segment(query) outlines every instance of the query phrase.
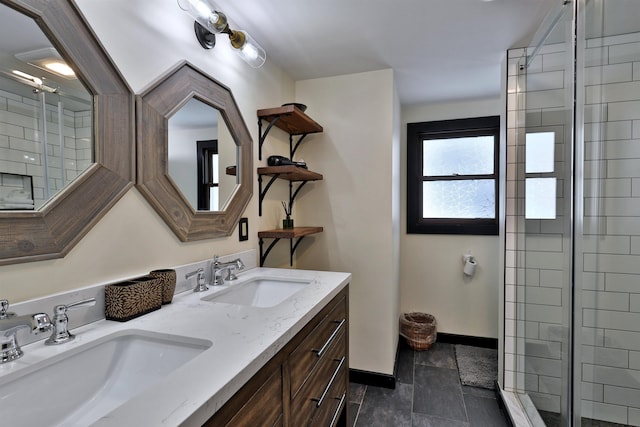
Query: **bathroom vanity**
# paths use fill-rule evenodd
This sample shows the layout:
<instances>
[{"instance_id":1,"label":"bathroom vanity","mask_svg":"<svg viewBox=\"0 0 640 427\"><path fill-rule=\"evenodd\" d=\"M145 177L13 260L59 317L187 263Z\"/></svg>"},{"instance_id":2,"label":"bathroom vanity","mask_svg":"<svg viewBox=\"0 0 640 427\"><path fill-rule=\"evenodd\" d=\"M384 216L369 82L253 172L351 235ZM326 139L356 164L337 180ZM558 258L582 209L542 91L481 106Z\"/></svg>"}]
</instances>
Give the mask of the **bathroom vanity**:
<instances>
[{"instance_id":1,"label":"bathroom vanity","mask_svg":"<svg viewBox=\"0 0 640 427\"><path fill-rule=\"evenodd\" d=\"M76 340L57 346L45 346L42 340L22 346L24 357L0 366L0 394L5 393L10 399L15 390L34 390L29 383L37 380L49 398L38 399L42 411L30 411L28 399L18 400L2 418L15 424L123 426L279 425L283 426L334 425L348 416L348 284L352 275L345 273L264 268L253 268L237 275L239 280L201 292L185 292L175 295L173 302L161 309L127 322L100 320L72 330ZM149 371L144 379L146 386L110 368L116 359L125 359L124 365L137 363ZM91 390L91 381L103 386L92 377L101 375L108 384L110 378L119 378L108 392ZM106 404L92 402L121 397L122 392L137 387L141 388L113 407L105 409ZM163 369L171 352L176 353L171 369ZM56 382L56 394L46 387L50 380ZM59 377L73 378L73 381L56 381ZM191 348L189 355L182 355L185 348ZM252 299L245 298L249 292L255 292ZM23 315L18 304L14 310Z\"/></svg>"},{"instance_id":2,"label":"bathroom vanity","mask_svg":"<svg viewBox=\"0 0 640 427\"><path fill-rule=\"evenodd\" d=\"M328 304L281 350L219 411L204 425L209 426L277 426L292 425L334 426L342 415L346 421L348 409L348 328L348 288L345 288Z\"/></svg>"}]
</instances>

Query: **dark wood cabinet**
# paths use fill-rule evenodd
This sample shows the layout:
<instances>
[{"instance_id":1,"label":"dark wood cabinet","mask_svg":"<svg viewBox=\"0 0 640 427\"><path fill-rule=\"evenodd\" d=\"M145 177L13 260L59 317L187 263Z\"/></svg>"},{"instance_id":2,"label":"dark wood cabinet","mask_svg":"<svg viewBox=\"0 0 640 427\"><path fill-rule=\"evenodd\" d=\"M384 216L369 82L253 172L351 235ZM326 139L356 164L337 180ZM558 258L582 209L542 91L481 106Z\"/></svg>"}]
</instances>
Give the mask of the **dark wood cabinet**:
<instances>
[{"instance_id":1,"label":"dark wood cabinet","mask_svg":"<svg viewBox=\"0 0 640 427\"><path fill-rule=\"evenodd\" d=\"M295 427L306 426L329 427L346 424L349 409L348 400L349 392L348 369L348 285L329 303L279 352L216 413L207 421L206 426L272 426Z\"/></svg>"}]
</instances>

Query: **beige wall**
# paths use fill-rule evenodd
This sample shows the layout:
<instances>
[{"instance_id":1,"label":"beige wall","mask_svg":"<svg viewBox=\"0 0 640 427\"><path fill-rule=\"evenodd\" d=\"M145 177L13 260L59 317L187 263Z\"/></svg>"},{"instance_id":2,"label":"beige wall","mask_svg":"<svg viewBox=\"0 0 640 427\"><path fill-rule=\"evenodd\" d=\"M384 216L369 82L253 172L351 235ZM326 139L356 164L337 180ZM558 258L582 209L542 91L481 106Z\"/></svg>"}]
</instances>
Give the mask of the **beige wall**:
<instances>
[{"instance_id":1,"label":"beige wall","mask_svg":"<svg viewBox=\"0 0 640 427\"><path fill-rule=\"evenodd\" d=\"M350 288L350 348L351 368L388 374L393 372L398 333L398 283L399 177L399 104L395 92L392 69L296 82L296 100L310 105L308 113L324 126L323 134L301 146L298 158L304 158L312 169L323 173L324 180L305 192L295 208L295 220L303 225L322 225L326 229L310 244L306 244L298 255L297 264L300 268L318 268L352 272L353 276Z\"/></svg>"},{"instance_id":2,"label":"beige wall","mask_svg":"<svg viewBox=\"0 0 640 427\"><path fill-rule=\"evenodd\" d=\"M471 236L406 234L406 123L442 120L501 114L504 109L499 99L491 99L444 104L407 106L402 109L402 197L400 277L400 312L420 311L432 314L437 318L439 332L475 336L498 338L499 285L499 236ZM462 256L469 250L477 258L478 266L472 279L465 278L462 271Z\"/></svg>"}]
</instances>

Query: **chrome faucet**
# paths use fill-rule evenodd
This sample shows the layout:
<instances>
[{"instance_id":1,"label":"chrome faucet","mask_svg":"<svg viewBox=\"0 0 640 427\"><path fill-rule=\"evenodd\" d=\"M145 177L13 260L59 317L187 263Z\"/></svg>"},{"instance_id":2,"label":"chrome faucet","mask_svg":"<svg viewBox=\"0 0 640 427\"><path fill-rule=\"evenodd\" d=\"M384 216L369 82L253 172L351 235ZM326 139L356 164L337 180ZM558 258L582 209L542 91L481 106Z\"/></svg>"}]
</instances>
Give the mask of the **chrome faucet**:
<instances>
[{"instance_id":1,"label":"chrome faucet","mask_svg":"<svg viewBox=\"0 0 640 427\"><path fill-rule=\"evenodd\" d=\"M197 281L196 285L193 290L195 292L202 292L208 290L208 287L205 282L204 273L204 268L199 268L196 270L186 274L185 277L187 280L191 278L192 277L197 275Z\"/></svg>"},{"instance_id":2,"label":"chrome faucet","mask_svg":"<svg viewBox=\"0 0 640 427\"><path fill-rule=\"evenodd\" d=\"M38 313L18 316L14 313L7 312L9 304L7 300L0 300L0 364L12 361L18 359L24 354L18 344L16 335L19 329L30 328L32 333L36 335L43 332L49 331L51 327L50 319L46 313Z\"/></svg>"},{"instance_id":3,"label":"chrome faucet","mask_svg":"<svg viewBox=\"0 0 640 427\"><path fill-rule=\"evenodd\" d=\"M223 285L225 280L235 280L237 279L236 275L231 272L238 271L244 269L244 265L240 258L234 260L229 262L223 262L225 263L219 261L219 256L215 255L212 265L212 285L216 286L219 285Z\"/></svg>"},{"instance_id":4,"label":"chrome faucet","mask_svg":"<svg viewBox=\"0 0 640 427\"><path fill-rule=\"evenodd\" d=\"M95 298L90 298L88 299L65 305L56 305L54 308L54 314L51 331L52 330L51 336L45 341L45 345L55 345L64 343L72 340L76 337L68 331L68 317L66 313L69 310L93 306L96 302Z\"/></svg>"}]
</instances>

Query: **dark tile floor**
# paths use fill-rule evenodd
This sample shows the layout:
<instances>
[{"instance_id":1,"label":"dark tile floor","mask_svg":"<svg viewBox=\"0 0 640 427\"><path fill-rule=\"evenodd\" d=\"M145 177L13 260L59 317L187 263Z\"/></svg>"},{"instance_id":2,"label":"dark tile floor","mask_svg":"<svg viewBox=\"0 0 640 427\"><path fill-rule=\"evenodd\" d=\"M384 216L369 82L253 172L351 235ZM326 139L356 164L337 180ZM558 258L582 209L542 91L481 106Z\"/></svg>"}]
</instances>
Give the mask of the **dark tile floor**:
<instances>
[{"instance_id":1,"label":"dark tile floor","mask_svg":"<svg viewBox=\"0 0 640 427\"><path fill-rule=\"evenodd\" d=\"M497 427L510 425L496 400L495 391L460 385L453 344L435 343L429 350L422 352L415 352L406 345L401 345L398 363L398 376L395 390L353 383L350 384L351 426L364 427L474 427L478 426Z\"/></svg>"}]
</instances>

